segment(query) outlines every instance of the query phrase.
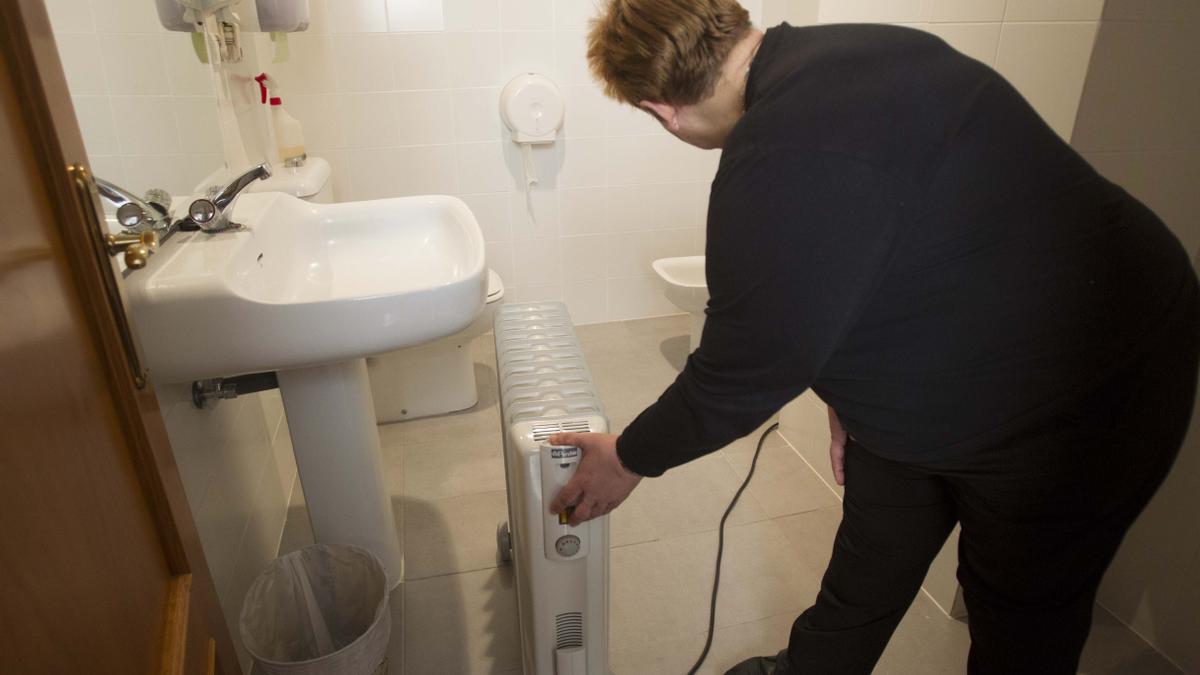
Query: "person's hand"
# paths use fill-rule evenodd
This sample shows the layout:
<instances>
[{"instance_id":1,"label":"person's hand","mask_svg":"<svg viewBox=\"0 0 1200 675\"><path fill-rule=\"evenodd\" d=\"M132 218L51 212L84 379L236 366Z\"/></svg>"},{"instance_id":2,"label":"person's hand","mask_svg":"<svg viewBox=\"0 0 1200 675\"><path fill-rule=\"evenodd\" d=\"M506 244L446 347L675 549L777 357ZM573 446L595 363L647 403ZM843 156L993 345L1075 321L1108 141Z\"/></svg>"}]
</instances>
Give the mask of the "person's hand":
<instances>
[{"instance_id":1,"label":"person's hand","mask_svg":"<svg viewBox=\"0 0 1200 675\"><path fill-rule=\"evenodd\" d=\"M624 468L618 458L616 451L617 435L594 433L558 433L549 438L550 444L577 446L582 449L582 458L574 475L549 505L551 512L557 514L573 506L568 524L575 526L594 518L606 515L623 502L638 484L642 477Z\"/></svg>"},{"instance_id":2,"label":"person's hand","mask_svg":"<svg viewBox=\"0 0 1200 675\"><path fill-rule=\"evenodd\" d=\"M835 480L838 485L845 485L844 463L847 434L833 408L827 406L831 436L830 451L831 464Z\"/></svg>"}]
</instances>

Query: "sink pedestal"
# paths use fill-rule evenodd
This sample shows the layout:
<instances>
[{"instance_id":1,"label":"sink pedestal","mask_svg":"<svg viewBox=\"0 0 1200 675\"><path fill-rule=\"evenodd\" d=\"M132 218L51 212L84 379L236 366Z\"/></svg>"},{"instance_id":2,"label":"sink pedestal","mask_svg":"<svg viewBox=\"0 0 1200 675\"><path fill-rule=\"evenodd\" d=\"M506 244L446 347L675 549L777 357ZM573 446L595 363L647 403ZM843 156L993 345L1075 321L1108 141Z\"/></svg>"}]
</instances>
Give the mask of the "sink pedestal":
<instances>
[{"instance_id":1,"label":"sink pedestal","mask_svg":"<svg viewBox=\"0 0 1200 675\"><path fill-rule=\"evenodd\" d=\"M385 484L381 451L365 360L360 358L330 365L279 371L277 377L285 408L299 474L305 496L314 537L317 542L353 544L372 551L382 562L391 588L402 579L402 558L390 496Z\"/></svg>"}]
</instances>

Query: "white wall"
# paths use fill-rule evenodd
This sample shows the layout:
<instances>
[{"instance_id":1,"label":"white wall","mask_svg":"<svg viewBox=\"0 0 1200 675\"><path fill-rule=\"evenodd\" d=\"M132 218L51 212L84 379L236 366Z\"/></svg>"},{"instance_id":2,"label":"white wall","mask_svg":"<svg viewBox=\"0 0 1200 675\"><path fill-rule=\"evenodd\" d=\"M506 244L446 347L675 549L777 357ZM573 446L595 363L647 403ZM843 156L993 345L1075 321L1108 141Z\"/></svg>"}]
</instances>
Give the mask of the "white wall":
<instances>
[{"instance_id":1,"label":"white wall","mask_svg":"<svg viewBox=\"0 0 1200 675\"><path fill-rule=\"evenodd\" d=\"M137 193L159 186L177 195L190 193L195 184L223 163L212 71L194 55L189 34L167 32L159 26L153 3L146 0L46 0L52 24L91 164L95 173ZM198 410L191 405L188 384L155 384L163 417L218 595L245 669L250 668L238 638L237 621L243 596L251 581L276 554L296 471L281 404L277 392L247 396Z\"/></svg>"}]
</instances>

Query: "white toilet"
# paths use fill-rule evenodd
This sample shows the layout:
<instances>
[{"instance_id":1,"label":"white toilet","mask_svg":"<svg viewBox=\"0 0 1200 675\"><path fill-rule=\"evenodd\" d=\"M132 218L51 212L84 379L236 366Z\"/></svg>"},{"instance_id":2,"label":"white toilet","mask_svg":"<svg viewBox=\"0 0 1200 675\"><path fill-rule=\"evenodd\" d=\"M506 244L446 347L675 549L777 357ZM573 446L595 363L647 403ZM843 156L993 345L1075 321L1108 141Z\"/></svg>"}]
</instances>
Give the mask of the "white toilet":
<instances>
[{"instance_id":1,"label":"white toilet","mask_svg":"<svg viewBox=\"0 0 1200 675\"><path fill-rule=\"evenodd\" d=\"M458 333L422 345L366 358L377 420L381 424L452 412L472 407L478 402L478 395L471 346L473 339L491 330L496 309L502 302L504 287L499 276L489 268L487 297L484 309L471 325Z\"/></svg>"},{"instance_id":2,"label":"white toilet","mask_svg":"<svg viewBox=\"0 0 1200 675\"><path fill-rule=\"evenodd\" d=\"M487 296L484 310L469 327L458 333L429 343L368 358L367 362L377 423L389 423L461 410L474 406L478 400L473 360L470 349L471 341L476 337L491 330L494 314L504 295L503 283L495 271L489 270ZM331 168L326 160L310 156L301 167L272 166L272 177L254 182L245 190L250 192L279 191L316 203L333 203ZM201 194L209 185L224 185L231 177L230 172L223 167L210 175L196 190Z\"/></svg>"},{"instance_id":3,"label":"white toilet","mask_svg":"<svg viewBox=\"0 0 1200 675\"><path fill-rule=\"evenodd\" d=\"M705 256L688 256L684 257L664 258L653 261L652 267L662 282L666 297L678 308L688 313L691 321L689 350L694 351L699 344L705 320L705 311L709 297L705 273Z\"/></svg>"}]
</instances>

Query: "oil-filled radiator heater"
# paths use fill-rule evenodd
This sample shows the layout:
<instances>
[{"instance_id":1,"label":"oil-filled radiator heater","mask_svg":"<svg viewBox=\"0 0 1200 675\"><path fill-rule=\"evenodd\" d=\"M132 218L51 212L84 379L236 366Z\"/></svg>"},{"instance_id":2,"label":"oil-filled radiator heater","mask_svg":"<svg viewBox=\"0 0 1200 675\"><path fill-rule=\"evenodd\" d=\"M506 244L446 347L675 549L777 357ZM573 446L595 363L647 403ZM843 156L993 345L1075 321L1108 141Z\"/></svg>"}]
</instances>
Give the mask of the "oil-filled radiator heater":
<instances>
[{"instance_id":1,"label":"oil-filled radiator heater","mask_svg":"<svg viewBox=\"0 0 1200 675\"><path fill-rule=\"evenodd\" d=\"M501 557L514 562L525 675L608 675L609 524L606 516L572 527L548 510L552 500L573 474L582 456L579 447L549 445L548 437L561 431L608 432L608 424L568 313L562 302L509 304L498 309L494 329L508 496L509 522L500 524L497 537Z\"/></svg>"}]
</instances>

